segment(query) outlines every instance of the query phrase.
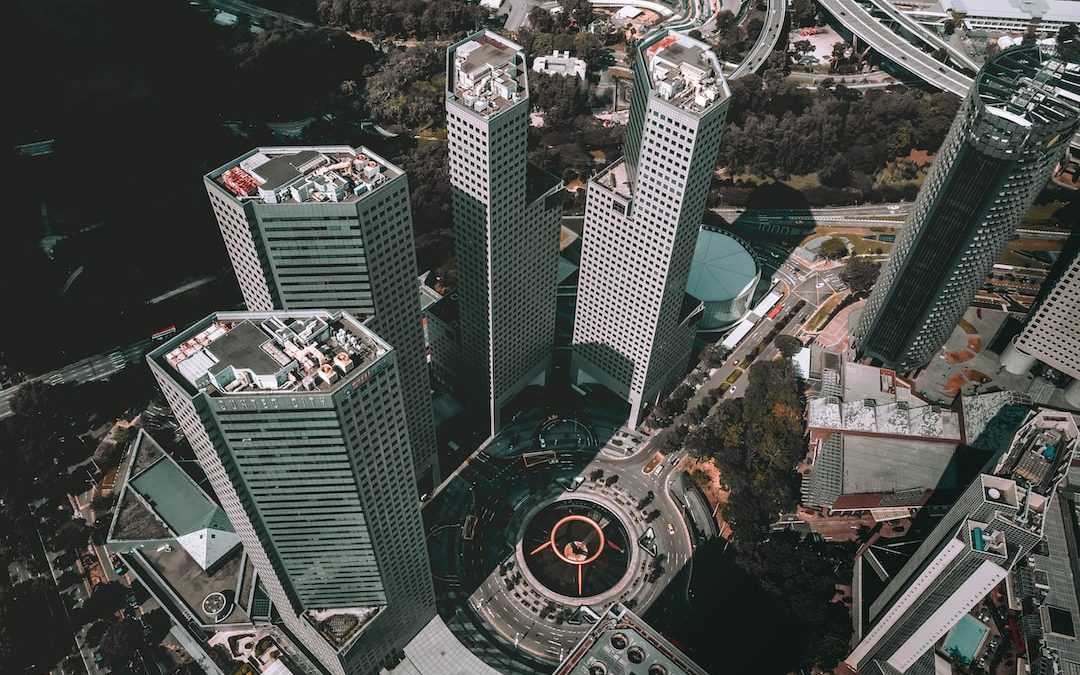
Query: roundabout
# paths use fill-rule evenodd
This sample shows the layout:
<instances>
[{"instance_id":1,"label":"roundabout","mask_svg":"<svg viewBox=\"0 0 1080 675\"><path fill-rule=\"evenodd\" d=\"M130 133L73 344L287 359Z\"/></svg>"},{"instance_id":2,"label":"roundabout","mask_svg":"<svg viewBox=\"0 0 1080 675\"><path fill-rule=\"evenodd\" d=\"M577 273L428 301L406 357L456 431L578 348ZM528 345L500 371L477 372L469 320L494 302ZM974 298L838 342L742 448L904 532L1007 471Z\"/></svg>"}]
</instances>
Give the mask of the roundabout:
<instances>
[{"instance_id":1,"label":"roundabout","mask_svg":"<svg viewBox=\"0 0 1080 675\"><path fill-rule=\"evenodd\" d=\"M564 499L542 506L528 521L517 549L517 555L524 571L530 574L536 588L558 602L565 603L602 602L605 596L625 583L636 553L626 527L612 511L596 502L579 499Z\"/></svg>"},{"instance_id":2,"label":"roundabout","mask_svg":"<svg viewBox=\"0 0 1080 675\"><path fill-rule=\"evenodd\" d=\"M487 442L441 485L423 510L441 617L463 644L502 673L532 673L550 669L587 633L593 614L602 614L612 602L620 602L643 614L689 562L693 549L681 505L668 491L668 473L641 471L652 452L633 452L642 437L581 414L552 414L548 409L520 415L497 436Z\"/></svg>"}]
</instances>

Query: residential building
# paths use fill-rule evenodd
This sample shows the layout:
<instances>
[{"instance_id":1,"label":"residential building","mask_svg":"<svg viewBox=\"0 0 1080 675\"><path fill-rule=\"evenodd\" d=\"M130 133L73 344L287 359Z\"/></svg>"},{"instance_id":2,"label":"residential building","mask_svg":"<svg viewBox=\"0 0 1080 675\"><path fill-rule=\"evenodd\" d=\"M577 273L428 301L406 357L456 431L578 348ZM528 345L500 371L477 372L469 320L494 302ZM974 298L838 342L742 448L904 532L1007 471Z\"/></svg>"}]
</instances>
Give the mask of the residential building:
<instances>
[{"instance_id":1,"label":"residential building","mask_svg":"<svg viewBox=\"0 0 1080 675\"><path fill-rule=\"evenodd\" d=\"M463 372L471 373L472 400L488 410L490 435L499 431L501 407L527 384L542 382L551 364L555 326L558 241L563 191L561 181L525 162L530 103L525 55L518 45L490 31L481 31L451 46L447 51L446 108L460 315L459 319Z\"/></svg>"},{"instance_id":2,"label":"residential building","mask_svg":"<svg viewBox=\"0 0 1080 675\"><path fill-rule=\"evenodd\" d=\"M565 659L556 669L554 675L632 675L636 673L648 673L652 675L705 675L705 671L630 610L619 603L613 603L595 622L586 634L568 653Z\"/></svg>"},{"instance_id":3,"label":"residential building","mask_svg":"<svg viewBox=\"0 0 1080 675\"><path fill-rule=\"evenodd\" d=\"M1071 414L1050 410L1032 410L1006 450L987 464L987 469L976 478L874 600L856 597L856 613L868 602L867 622L857 621L857 645L844 664L862 675L875 674L935 675L938 664L953 656L942 641L961 620L970 624L978 619L967 614L1003 582L1017 564L1022 564L1044 537L1044 525L1058 486L1068 470L1080 434Z\"/></svg>"},{"instance_id":4,"label":"residential building","mask_svg":"<svg viewBox=\"0 0 1080 675\"><path fill-rule=\"evenodd\" d=\"M731 94L718 59L707 44L674 31L661 31L642 41L635 51L635 79L623 157L589 181L573 338L572 374L578 383L598 382L629 403L628 427L638 426L647 408L680 382L690 357L696 320L701 317L702 303L685 291Z\"/></svg>"},{"instance_id":5,"label":"residential building","mask_svg":"<svg viewBox=\"0 0 1080 675\"><path fill-rule=\"evenodd\" d=\"M186 329L148 355L148 363L233 526L287 635L327 672L336 675L373 673L386 663L435 616L434 595L410 453L402 383L394 350L350 313L310 310L291 312L219 312Z\"/></svg>"},{"instance_id":6,"label":"residential building","mask_svg":"<svg viewBox=\"0 0 1080 675\"><path fill-rule=\"evenodd\" d=\"M417 275L407 177L401 169L362 146L260 147L205 175L204 182L246 304L250 311L341 309L364 321L396 349L406 403L414 465L421 492L428 492L440 479L420 310L415 284Z\"/></svg>"},{"instance_id":7,"label":"residential building","mask_svg":"<svg viewBox=\"0 0 1080 675\"><path fill-rule=\"evenodd\" d=\"M1030 370L1036 363L1041 362L1073 379L1065 389L1066 399L1073 405L1080 407L1080 255L1075 253L1050 290L1030 314L1022 331L1004 353L1001 361L1007 371L1019 375Z\"/></svg>"},{"instance_id":8,"label":"residential building","mask_svg":"<svg viewBox=\"0 0 1080 675\"><path fill-rule=\"evenodd\" d=\"M986 61L959 111L863 311L853 335L853 344L859 355L904 372L923 367L945 343L995 263L1006 242L1064 154L1080 120L1080 66L1032 45L1006 50Z\"/></svg>"}]
</instances>

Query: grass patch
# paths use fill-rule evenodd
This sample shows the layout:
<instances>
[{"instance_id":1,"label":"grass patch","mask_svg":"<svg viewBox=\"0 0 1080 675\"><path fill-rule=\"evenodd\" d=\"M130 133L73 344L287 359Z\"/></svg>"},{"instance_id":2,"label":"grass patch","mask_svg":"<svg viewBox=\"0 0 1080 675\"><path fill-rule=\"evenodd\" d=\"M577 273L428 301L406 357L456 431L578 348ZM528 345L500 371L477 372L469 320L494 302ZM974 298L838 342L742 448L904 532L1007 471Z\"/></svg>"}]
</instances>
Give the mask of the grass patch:
<instances>
[{"instance_id":1,"label":"grass patch","mask_svg":"<svg viewBox=\"0 0 1080 675\"><path fill-rule=\"evenodd\" d=\"M837 293L827 299L818 309L805 325L804 330L811 332L816 332L821 330L830 318L842 300L846 297L846 293Z\"/></svg>"},{"instance_id":2,"label":"grass patch","mask_svg":"<svg viewBox=\"0 0 1080 675\"><path fill-rule=\"evenodd\" d=\"M723 384L729 386L738 380L738 378L742 375L744 371L742 369L736 368L725 380Z\"/></svg>"},{"instance_id":3,"label":"grass patch","mask_svg":"<svg viewBox=\"0 0 1080 675\"><path fill-rule=\"evenodd\" d=\"M1058 219L1054 218L1052 214L1065 205L1059 201L1054 201L1047 204L1039 205L1033 205L1027 212L1022 223L1021 227L1052 227L1059 223Z\"/></svg>"}]
</instances>

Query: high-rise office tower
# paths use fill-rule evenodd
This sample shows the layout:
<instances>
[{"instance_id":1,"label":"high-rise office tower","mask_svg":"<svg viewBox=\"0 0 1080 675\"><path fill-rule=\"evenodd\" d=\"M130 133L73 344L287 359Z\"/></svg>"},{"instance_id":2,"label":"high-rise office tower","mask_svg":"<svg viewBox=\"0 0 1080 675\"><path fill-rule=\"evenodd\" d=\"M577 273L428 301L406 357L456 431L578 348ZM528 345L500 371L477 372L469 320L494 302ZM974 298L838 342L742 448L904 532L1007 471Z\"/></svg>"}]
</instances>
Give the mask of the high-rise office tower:
<instances>
[{"instance_id":1,"label":"high-rise office tower","mask_svg":"<svg viewBox=\"0 0 1080 675\"><path fill-rule=\"evenodd\" d=\"M573 338L573 372L578 382L597 381L630 403L629 426L637 426L647 405L662 397L681 379L692 348L695 316L699 316L700 302L686 293L690 268L731 95L716 56L705 43L672 31L663 31L643 40L636 50L633 93L622 158L589 181Z\"/></svg>"},{"instance_id":2,"label":"high-rise office tower","mask_svg":"<svg viewBox=\"0 0 1080 675\"><path fill-rule=\"evenodd\" d=\"M1073 378L1065 391L1066 399L1074 405L1080 406L1080 255L1075 253L1050 290L1029 316L1026 325L1002 356L1002 363L1009 372L1020 374L1027 372L1039 361Z\"/></svg>"},{"instance_id":3,"label":"high-rise office tower","mask_svg":"<svg viewBox=\"0 0 1080 675\"><path fill-rule=\"evenodd\" d=\"M416 268L407 178L402 170L364 147L324 146L316 147L262 147L248 153L204 176L204 182L248 310L254 311L320 309L342 309L363 320L397 351L409 424L415 472L422 493L439 483L439 468L419 300L416 290Z\"/></svg>"},{"instance_id":4,"label":"high-rise office tower","mask_svg":"<svg viewBox=\"0 0 1080 675\"><path fill-rule=\"evenodd\" d=\"M286 629L325 670L336 675L375 673L435 615L434 596L419 503L408 453L409 436L396 352L354 317L342 311L217 313L200 321L150 353L147 360Z\"/></svg>"},{"instance_id":5,"label":"high-rise office tower","mask_svg":"<svg viewBox=\"0 0 1080 675\"><path fill-rule=\"evenodd\" d=\"M519 45L486 30L452 45L447 52L446 103L455 244L458 270L459 320L464 373L471 374L464 386L489 408L490 434L498 432L500 408L523 387L544 376L549 368L554 344L562 181L526 163L526 148L530 106L525 56Z\"/></svg>"},{"instance_id":6,"label":"high-rise office tower","mask_svg":"<svg viewBox=\"0 0 1080 675\"><path fill-rule=\"evenodd\" d=\"M857 353L903 372L923 367L948 338L989 273L1007 241L1066 150L1079 121L1080 66L1031 45L1006 50L986 62L965 99L925 181L852 335Z\"/></svg>"},{"instance_id":7,"label":"high-rise office tower","mask_svg":"<svg viewBox=\"0 0 1080 675\"><path fill-rule=\"evenodd\" d=\"M994 470L977 477L870 606L868 631L855 637L861 641L845 662L861 675L935 675L935 646L957 622L1006 578L1011 568L1026 557L1043 537L1043 520L1054 501L1055 490L1067 472L1077 444L1078 430L1072 414L1049 410L1032 411L1015 436L1009 448L994 461Z\"/></svg>"}]
</instances>

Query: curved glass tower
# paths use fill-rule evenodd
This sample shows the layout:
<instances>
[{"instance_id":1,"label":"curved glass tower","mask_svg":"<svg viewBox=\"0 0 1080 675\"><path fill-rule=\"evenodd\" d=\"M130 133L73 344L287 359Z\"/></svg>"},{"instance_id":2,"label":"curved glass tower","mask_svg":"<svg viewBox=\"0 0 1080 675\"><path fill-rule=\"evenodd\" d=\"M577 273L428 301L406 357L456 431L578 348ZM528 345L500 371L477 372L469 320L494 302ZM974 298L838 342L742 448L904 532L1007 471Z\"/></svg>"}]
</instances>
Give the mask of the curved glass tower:
<instances>
[{"instance_id":1,"label":"curved glass tower","mask_svg":"<svg viewBox=\"0 0 1080 675\"><path fill-rule=\"evenodd\" d=\"M1013 231L1063 155L1080 119L1080 65L1030 45L1007 50L988 61L977 75L911 211L892 254L884 268L852 337L857 353L903 372L924 366L947 339L975 295Z\"/></svg>"}]
</instances>

